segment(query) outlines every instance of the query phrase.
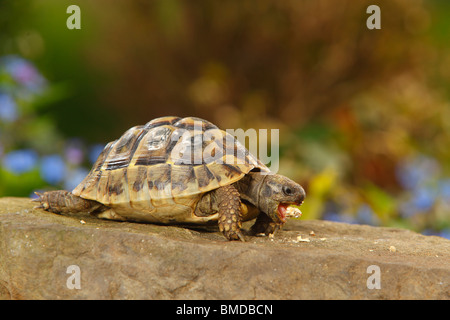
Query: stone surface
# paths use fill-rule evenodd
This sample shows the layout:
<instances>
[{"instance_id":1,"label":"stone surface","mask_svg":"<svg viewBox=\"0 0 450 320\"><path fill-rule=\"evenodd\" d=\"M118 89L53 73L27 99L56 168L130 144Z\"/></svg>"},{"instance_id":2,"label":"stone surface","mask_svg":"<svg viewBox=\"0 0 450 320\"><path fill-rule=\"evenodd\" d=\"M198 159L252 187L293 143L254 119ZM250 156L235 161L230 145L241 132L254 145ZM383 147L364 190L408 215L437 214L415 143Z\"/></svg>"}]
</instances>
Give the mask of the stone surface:
<instances>
[{"instance_id":1,"label":"stone surface","mask_svg":"<svg viewBox=\"0 0 450 320\"><path fill-rule=\"evenodd\" d=\"M273 238L263 237L248 237L247 243L226 241L217 229L210 230L107 221L83 215L61 216L33 208L28 198L1 198L0 203L0 299L450 299L450 241L439 237L425 236L406 230L329 222L292 220ZM67 282L72 285L77 274L66 273L70 265L79 266L81 289L68 289ZM367 282L378 276L381 289L368 289ZM372 265L379 267L380 273L367 273Z\"/></svg>"}]
</instances>

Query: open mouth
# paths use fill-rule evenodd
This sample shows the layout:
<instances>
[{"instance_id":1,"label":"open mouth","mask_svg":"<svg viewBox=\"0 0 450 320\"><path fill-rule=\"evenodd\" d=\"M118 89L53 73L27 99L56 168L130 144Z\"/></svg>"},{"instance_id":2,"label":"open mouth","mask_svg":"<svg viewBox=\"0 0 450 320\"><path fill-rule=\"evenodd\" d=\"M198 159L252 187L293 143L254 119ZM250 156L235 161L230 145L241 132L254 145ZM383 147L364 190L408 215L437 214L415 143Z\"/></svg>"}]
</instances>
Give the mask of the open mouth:
<instances>
[{"instance_id":1,"label":"open mouth","mask_svg":"<svg viewBox=\"0 0 450 320\"><path fill-rule=\"evenodd\" d=\"M295 207L290 207L293 205L299 206L303 203L297 204L299 203L280 203L278 206L277 210L277 214L281 222L285 223L287 217L300 217L302 213L299 209Z\"/></svg>"}]
</instances>

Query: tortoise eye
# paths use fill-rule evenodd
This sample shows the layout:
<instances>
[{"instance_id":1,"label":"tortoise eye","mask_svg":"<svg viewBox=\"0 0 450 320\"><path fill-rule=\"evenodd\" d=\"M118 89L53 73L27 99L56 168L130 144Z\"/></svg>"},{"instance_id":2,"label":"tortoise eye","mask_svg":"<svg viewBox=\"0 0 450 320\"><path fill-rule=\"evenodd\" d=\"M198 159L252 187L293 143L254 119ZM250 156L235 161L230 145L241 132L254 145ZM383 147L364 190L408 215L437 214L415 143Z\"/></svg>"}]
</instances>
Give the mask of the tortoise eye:
<instances>
[{"instance_id":1,"label":"tortoise eye","mask_svg":"<svg viewBox=\"0 0 450 320\"><path fill-rule=\"evenodd\" d=\"M294 190L287 186L283 186L282 190L285 195L290 196L294 194Z\"/></svg>"}]
</instances>

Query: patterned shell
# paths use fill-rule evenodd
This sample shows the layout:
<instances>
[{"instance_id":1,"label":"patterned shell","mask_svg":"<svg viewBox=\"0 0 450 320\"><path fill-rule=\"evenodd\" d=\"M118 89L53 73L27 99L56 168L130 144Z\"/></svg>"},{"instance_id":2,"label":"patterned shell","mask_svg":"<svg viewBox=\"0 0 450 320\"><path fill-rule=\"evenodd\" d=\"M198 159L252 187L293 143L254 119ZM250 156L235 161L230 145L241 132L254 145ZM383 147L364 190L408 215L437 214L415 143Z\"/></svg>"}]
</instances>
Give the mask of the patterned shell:
<instances>
[{"instance_id":1,"label":"patterned shell","mask_svg":"<svg viewBox=\"0 0 450 320\"><path fill-rule=\"evenodd\" d=\"M97 201L108 206L115 208L116 212L130 215L131 211L157 215L163 211L162 207L173 211L176 219L176 212L192 213L201 195L216 188L236 182L254 168L269 172L268 168L264 165L231 135L219 129L210 122L197 118L162 117L152 120L145 125L131 128L120 138L106 145L87 177L71 192L83 198ZM135 220L162 221L158 218L150 219L136 213Z\"/></svg>"}]
</instances>

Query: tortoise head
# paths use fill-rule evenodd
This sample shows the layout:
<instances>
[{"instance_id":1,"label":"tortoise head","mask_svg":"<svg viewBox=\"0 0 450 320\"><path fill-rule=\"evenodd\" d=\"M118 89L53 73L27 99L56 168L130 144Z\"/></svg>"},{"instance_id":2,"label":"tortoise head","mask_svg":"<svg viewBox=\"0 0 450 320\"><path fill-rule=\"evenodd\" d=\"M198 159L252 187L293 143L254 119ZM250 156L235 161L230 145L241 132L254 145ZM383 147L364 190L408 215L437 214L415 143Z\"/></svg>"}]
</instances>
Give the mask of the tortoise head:
<instances>
[{"instance_id":1,"label":"tortoise head","mask_svg":"<svg viewBox=\"0 0 450 320\"><path fill-rule=\"evenodd\" d=\"M259 190L258 208L266 214L275 222L282 223L286 223L286 210L289 205L298 205L302 204L305 198L305 191L299 184L284 176L276 174L271 175L266 175L262 181Z\"/></svg>"}]
</instances>

